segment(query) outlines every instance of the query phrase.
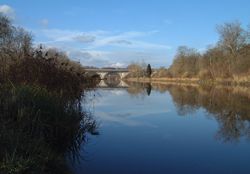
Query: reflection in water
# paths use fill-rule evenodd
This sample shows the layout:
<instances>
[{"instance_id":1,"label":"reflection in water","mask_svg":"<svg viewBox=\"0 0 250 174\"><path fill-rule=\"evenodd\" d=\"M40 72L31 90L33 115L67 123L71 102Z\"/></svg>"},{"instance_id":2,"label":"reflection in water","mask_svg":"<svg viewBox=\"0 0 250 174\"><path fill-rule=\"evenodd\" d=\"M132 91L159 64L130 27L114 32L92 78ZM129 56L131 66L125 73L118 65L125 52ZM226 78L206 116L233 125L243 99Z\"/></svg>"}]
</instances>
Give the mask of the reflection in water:
<instances>
[{"instance_id":1,"label":"reflection in water","mask_svg":"<svg viewBox=\"0 0 250 174\"><path fill-rule=\"evenodd\" d=\"M172 99L175 104L178 114L183 116L190 115L195 112L200 108L205 109L209 117L215 118L219 124L219 129L216 135L216 138L225 142L238 141L242 137L246 137L250 138L250 109L249 105L250 101L250 93L249 89L245 88L221 87L208 86L204 87L200 86L191 86L171 85L167 85L153 84L153 89L154 89L160 92L164 92L168 91L171 95ZM147 91L149 96L151 90L151 86L147 84L137 83L130 83L131 87L127 91L132 95L146 95L144 91Z\"/></svg>"},{"instance_id":2,"label":"reflection in water","mask_svg":"<svg viewBox=\"0 0 250 174\"><path fill-rule=\"evenodd\" d=\"M129 82L128 85L129 83L129 88L127 89L128 93L132 95L133 96L146 96L144 95L150 96L152 87L150 83L143 83Z\"/></svg>"},{"instance_id":3,"label":"reflection in water","mask_svg":"<svg viewBox=\"0 0 250 174\"><path fill-rule=\"evenodd\" d=\"M68 160L73 161L78 159L81 157L79 154L81 144L85 142L87 133L93 134L97 134L96 128L96 124L89 114L84 111L81 106L80 100L69 100L55 94L50 93L46 90L38 87L32 87L26 86L18 87L0 86L0 159L0 173L53 173L70 173L67 163Z\"/></svg>"},{"instance_id":4,"label":"reflection in water","mask_svg":"<svg viewBox=\"0 0 250 174\"><path fill-rule=\"evenodd\" d=\"M149 97L151 93L151 90L152 88L150 83L147 83L145 87L146 87L146 90Z\"/></svg>"},{"instance_id":5,"label":"reflection in water","mask_svg":"<svg viewBox=\"0 0 250 174\"><path fill-rule=\"evenodd\" d=\"M117 87L121 81L120 75L115 72L110 72L105 76L104 81L104 82L107 86L112 88L113 87Z\"/></svg>"}]
</instances>

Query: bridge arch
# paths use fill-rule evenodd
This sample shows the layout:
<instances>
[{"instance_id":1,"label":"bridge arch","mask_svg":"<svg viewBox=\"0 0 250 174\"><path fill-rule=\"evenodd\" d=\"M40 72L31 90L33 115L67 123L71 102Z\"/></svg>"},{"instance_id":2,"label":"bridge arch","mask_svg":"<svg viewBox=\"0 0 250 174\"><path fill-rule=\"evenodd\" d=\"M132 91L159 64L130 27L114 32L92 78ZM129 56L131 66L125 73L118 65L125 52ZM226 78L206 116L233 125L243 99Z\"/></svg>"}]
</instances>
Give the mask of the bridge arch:
<instances>
[{"instance_id":1,"label":"bridge arch","mask_svg":"<svg viewBox=\"0 0 250 174\"><path fill-rule=\"evenodd\" d=\"M101 77L99 78L104 79L107 74L107 72L95 72Z\"/></svg>"},{"instance_id":2,"label":"bridge arch","mask_svg":"<svg viewBox=\"0 0 250 174\"><path fill-rule=\"evenodd\" d=\"M91 73L95 73L99 75L101 79L104 79L107 74L115 73L119 75L122 80L124 78L129 74L128 69L122 68L114 69L116 68L109 68L111 69L103 68L92 68L90 69L85 69L85 71L87 74Z\"/></svg>"}]
</instances>

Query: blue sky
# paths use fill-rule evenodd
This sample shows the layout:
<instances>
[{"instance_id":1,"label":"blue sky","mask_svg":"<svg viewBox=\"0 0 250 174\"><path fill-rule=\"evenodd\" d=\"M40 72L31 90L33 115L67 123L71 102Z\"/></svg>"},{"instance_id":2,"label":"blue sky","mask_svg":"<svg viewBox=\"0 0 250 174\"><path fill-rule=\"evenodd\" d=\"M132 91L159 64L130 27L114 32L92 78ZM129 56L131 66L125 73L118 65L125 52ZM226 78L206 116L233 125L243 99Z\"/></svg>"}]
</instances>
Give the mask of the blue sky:
<instances>
[{"instance_id":1,"label":"blue sky","mask_svg":"<svg viewBox=\"0 0 250 174\"><path fill-rule=\"evenodd\" d=\"M195 0L110 0L73 0L69 1L63 0L0 0L0 12L10 16L15 24L23 27L33 34L35 44L43 43L48 47L56 47L66 52L73 60L79 60L83 65L106 66L125 66L132 62L141 62L142 60L155 66L169 66L173 59L177 47L183 45L193 47L202 52L208 45L215 44L218 39L215 28L217 24L239 20L245 29L250 22L250 0L211 0L207 1Z\"/></svg>"}]
</instances>

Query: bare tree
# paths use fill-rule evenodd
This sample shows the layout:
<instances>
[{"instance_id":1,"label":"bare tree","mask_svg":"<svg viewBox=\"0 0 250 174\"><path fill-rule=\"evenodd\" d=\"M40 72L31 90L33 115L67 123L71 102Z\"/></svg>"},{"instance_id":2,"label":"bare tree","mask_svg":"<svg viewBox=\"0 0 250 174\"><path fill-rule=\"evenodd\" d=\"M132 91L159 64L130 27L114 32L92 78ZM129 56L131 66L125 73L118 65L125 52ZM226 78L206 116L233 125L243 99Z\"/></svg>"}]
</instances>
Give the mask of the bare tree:
<instances>
[{"instance_id":1,"label":"bare tree","mask_svg":"<svg viewBox=\"0 0 250 174\"><path fill-rule=\"evenodd\" d=\"M195 49L186 47L187 46L181 46L177 49L177 53L176 55L173 63L170 68L171 71L174 76L179 77L183 77L183 76L187 77L194 76L198 73L199 67L199 61L200 55Z\"/></svg>"},{"instance_id":2,"label":"bare tree","mask_svg":"<svg viewBox=\"0 0 250 174\"><path fill-rule=\"evenodd\" d=\"M217 26L217 31L219 34L219 45L228 50L234 57L240 49L246 44L247 38L247 34L241 26L241 23L237 21L236 22L226 23Z\"/></svg>"}]
</instances>

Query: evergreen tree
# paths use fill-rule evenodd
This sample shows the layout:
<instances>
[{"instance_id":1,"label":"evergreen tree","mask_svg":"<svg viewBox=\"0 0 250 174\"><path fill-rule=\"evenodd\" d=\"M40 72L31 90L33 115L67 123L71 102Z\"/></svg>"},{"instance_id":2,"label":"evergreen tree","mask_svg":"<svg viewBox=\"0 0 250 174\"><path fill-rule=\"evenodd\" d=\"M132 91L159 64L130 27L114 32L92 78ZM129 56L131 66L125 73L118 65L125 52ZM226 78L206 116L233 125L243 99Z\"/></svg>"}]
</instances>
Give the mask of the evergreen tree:
<instances>
[{"instance_id":1,"label":"evergreen tree","mask_svg":"<svg viewBox=\"0 0 250 174\"><path fill-rule=\"evenodd\" d=\"M152 71L151 66L152 65L148 64L146 72L147 77L151 77Z\"/></svg>"}]
</instances>

